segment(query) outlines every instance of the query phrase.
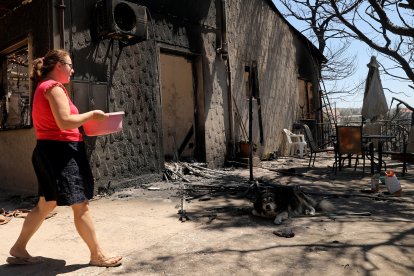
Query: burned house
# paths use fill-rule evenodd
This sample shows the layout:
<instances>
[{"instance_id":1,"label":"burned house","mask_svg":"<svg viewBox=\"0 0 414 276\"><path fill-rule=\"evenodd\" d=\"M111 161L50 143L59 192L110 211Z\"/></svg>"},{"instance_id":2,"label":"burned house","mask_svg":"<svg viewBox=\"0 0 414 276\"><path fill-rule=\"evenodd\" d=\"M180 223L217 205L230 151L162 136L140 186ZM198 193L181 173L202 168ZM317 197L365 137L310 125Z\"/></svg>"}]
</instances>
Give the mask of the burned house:
<instances>
[{"instance_id":1,"label":"burned house","mask_svg":"<svg viewBox=\"0 0 414 276\"><path fill-rule=\"evenodd\" d=\"M257 147L255 155L260 157L277 150L284 151L285 145L282 128L291 128L293 123L303 119L320 120L320 100L318 89L320 63L325 59L304 36L287 23L271 0L75 0L0 0L0 157L0 189L30 193L36 192L36 179L31 163L31 154L36 142L31 120L31 101L34 89L29 77L31 61L54 48L65 48L70 52L75 72L68 89L74 102L81 112L93 109L101 109L108 112L124 111L123 131L105 136L85 137L91 164L98 186L121 186L161 179L164 162L175 158L196 160L207 163L211 167L223 166L225 162L237 158L239 151L238 143L248 139L249 112L252 116L252 138Z\"/></svg>"}]
</instances>

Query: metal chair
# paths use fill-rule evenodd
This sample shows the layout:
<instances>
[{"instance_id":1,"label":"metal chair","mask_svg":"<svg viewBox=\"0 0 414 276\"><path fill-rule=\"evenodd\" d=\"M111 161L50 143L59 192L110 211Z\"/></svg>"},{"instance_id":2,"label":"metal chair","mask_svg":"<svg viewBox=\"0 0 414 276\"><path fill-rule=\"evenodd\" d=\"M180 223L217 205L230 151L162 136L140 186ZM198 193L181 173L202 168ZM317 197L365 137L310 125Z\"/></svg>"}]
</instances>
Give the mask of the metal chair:
<instances>
[{"instance_id":1,"label":"metal chair","mask_svg":"<svg viewBox=\"0 0 414 276\"><path fill-rule=\"evenodd\" d=\"M283 130L285 133L287 137L288 147L288 151L289 155L294 155L299 149L299 156L302 157L304 153L307 153L307 144L305 141L304 135L300 134L295 134L285 128Z\"/></svg>"},{"instance_id":2,"label":"metal chair","mask_svg":"<svg viewBox=\"0 0 414 276\"><path fill-rule=\"evenodd\" d=\"M314 165L316 157L316 154L324 152L332 151L331 150L324 147L329 144L331 143L329 142L324 144L320 146L317 145L314 139L311 131L308 125L306 124L302 124L302 128L304 129L305 137L310 149L310 157L308 167L310 167L311 165L312 159L313 157L313 162L312 166L315 166Z\"/></svg>"},{"instance_id":3,"label":"metal chair","mask_svg":"<svg viewBox=\"0 0 414 276\"><path fill-rule=\"evenodd\" d=\"M371 123L367 123L363 122L362 130L363 132L363 136L366 135L380 135L381 133L381 127L383 127L379 124ZM372 142L375 149L379 148L378 147L379 139L371 139L370 142Z\"/></svg>"},{"instance_id":4,"label":"metal chair","mask_svg":"<svg viewBox=\"0 0 414 276\"><path fill-rule=\"evenodd\" d=\"M408 163L412 163L412 160L414 160L414 127L412 126L411 126L407 139L406 139L405 135L402 144L402 150L400 151L383 151L379 154L384 155L393 155L398 157L396 158L402 160L402 170L401 175L404 176L408 171L407 165ZM386 169L386 164L384 167L385 171Z\"/></svg>"},{"instance_id":5,"label":"metal chair","mask_svg":"<svg viewBox=\"0 0 414 276\"><path fill-rule=\"evenodd\" d=\"M381 158L379 154L375 157L375 152L379 152L382 147L383 143L382 139L384 139L381 131L382 125L375 122L367 122L363 120L362 123L363 140L367 143L368 152L366 157L370 158L371 164L371 174L375 174L375 171L380 171L382 167L386 167L385 161ZM378 136L378 138L375 137Z\"/></svg>"}]
</instances>

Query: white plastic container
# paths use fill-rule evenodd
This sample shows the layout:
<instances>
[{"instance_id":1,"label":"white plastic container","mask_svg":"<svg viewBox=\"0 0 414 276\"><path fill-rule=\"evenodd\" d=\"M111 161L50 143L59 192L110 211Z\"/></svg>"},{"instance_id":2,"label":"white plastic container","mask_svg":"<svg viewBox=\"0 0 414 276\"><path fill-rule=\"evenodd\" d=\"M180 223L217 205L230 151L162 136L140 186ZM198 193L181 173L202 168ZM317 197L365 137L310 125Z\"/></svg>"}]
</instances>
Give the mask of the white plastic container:
<instances>
[{"instance_id":1,"label":"white plastic container","mask_svg":"<svg viewBox=\"0 0 414 276\"><path fill-rule=\"evenodd\" d=\"M121 111L119 112L105 113L110 116L109 117L101 121L91 120L83 124L83 128L86 135L89 136L94 136L105 135L121 131L122 129L122 125L123 117L125 113Z\"/></svg>"},{"instance_id":2,"label":"white plastic container","mask_svg":"<svg viewBox=\"0 0 414 276\"><path fill-rule=\"evenodd\" d=\"M394 172L394 171L391 170L389 173L386 173L385 180L385 184L390 194L395 195L400 195L401 191L401 187L400 182L397 178Z\"/></svg>"}]
</instances>

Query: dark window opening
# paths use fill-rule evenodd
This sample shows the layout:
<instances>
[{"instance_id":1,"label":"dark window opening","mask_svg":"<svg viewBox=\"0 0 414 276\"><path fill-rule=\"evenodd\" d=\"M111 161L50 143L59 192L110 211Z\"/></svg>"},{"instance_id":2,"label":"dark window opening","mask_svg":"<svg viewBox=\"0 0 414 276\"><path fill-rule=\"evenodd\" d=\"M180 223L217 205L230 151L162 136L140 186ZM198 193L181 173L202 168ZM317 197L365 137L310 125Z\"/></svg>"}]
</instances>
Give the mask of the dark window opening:
<instances>
[{"instance_id":1,"label":"dark window opening","mask_svg":"<svg viewBox=\"0 0 414 276\"><path fill-rule=\"evenodd\" d=\"M0 80L0 130L26 128L31 126L30 93L30 84L29 61L28 46L27 45L7 53L2 53L0 56L1 75Z\"/></svg>"}]
</instances>

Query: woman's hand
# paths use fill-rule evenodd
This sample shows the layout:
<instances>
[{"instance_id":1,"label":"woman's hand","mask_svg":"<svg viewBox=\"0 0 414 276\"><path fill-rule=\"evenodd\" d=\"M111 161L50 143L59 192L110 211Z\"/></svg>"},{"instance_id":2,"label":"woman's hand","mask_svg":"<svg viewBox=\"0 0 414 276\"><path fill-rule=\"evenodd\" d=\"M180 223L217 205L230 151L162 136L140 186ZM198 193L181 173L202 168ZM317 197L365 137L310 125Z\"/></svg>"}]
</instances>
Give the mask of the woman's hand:
<instances>
[{"instance_id":1,"label":"woman's hand","mask_svg":"<svg viewBox=\"0 0 414 276\"><path fill-rule=\"evenodd\" d=\"M94 120L100 121L104 120L104 119L109 117L109 115L105 113L101 110L93 110L92 113L93 114L91 119Z\"/></svg>"}]
</instances>

